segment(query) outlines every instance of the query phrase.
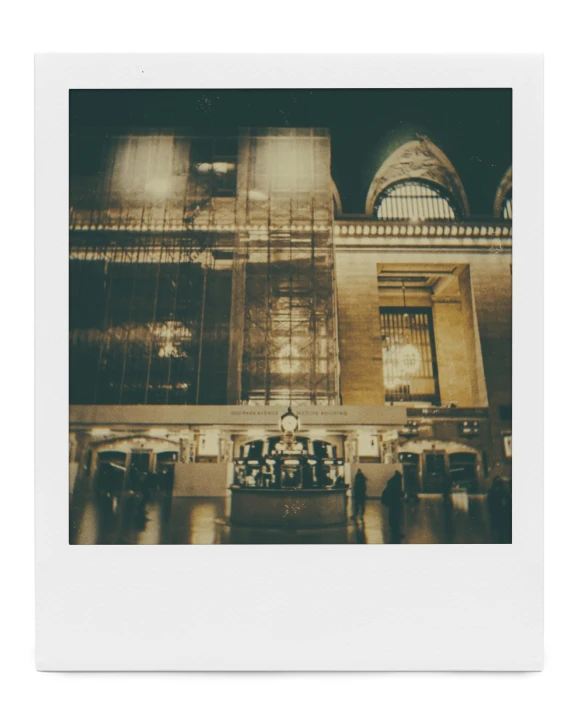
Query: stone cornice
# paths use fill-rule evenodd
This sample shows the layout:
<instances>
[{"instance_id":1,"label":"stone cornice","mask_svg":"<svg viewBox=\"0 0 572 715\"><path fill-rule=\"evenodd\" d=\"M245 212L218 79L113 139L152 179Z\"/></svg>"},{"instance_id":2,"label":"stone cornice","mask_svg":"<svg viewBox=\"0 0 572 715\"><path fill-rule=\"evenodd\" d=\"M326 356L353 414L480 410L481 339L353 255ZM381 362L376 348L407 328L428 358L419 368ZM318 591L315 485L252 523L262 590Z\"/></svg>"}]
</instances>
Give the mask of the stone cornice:
<instances>
[{"instance_id":1,"label":"stone cornice","mask_svg":"<svg viewBox=\"0 0 572 715\"><path fill-rule=\"evenodd\" d=\"M382 246L420 248L430 249L447 247L464 248L475 250L495 250L499 252L511 251L512 245L512 222L491 219L456 221L435 221L422 223L352 219L339 219L334 224L334 243L336 247L367 247L374 248Z\"/></svg>"}]
</instances>

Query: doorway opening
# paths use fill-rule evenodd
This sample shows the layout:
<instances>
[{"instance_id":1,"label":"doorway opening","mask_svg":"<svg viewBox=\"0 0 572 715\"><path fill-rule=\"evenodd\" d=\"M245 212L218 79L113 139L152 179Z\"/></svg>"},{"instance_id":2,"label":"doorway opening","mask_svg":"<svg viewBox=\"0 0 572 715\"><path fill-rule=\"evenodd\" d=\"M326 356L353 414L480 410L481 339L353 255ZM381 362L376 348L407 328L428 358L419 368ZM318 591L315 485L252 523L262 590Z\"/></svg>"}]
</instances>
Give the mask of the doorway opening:
<instances>
[{"instance_id":1,"label":"doorway opening","mask_svg":"<svg viewBox=\"0 0 572 715\"><path fill-rule=\"evenodd\" d=\"M134 491L139 491L142 485L150 471L150 467L151 451L135 450L131 452L127 481L128 488Z\"/></svg>"},{"instance_id":2,"label":"doorway opening","mask_svg":"<svg viewBox=\"0 0 572 715\"><path fill-rule=\"evenodd\" d=\"M97 462L94 483L95 492L102 494L106 494L110 496L118 496L122 491L124 484L126 472L127 453L119 451L107 450L109 451L100 451L97 456Z\"/></svg>"},{"instance_id":3,"label":"doorway opening","mask_svg":"<svg viewBox=\"0 0 572 715\"><path fill-rule=\"evenodd\" d=\"M443 493L455 489L464 489L471 493L476 492L478 483L477 468L477 454L469 452L448 453L444 450L424 451L424 465L422 481L424 491L428 493Z\"/></svg>"}]
</instances>

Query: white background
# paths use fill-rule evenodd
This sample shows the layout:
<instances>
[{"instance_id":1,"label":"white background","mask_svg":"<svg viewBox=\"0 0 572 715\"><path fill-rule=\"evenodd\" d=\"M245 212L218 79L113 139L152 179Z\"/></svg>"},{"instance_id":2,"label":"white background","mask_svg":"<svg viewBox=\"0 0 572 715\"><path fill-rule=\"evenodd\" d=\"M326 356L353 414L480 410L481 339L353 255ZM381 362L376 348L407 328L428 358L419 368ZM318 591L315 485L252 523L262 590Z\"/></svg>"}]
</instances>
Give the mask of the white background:
<instances>
[{"instance_id":1,"label":"white background","mask_svg":"<svg viewBox=\"0 0 572 715\"><path fill-rule=\"evenodd\" d=\"M541 63L533 57L372 55L336 56L267 55L262 63L258 56L190 55L113 55L43 56L37 60L36 117L36 266L36 341L36 453L42 456L36 470L36 661L40 670L349 670L501 670L538 669L542 663L542 445L536 441L541 428L542 392L530 392L530 375L542 372L541 344L530 341L530 326L542 324L541 302L528 286L539 283L542 237L542 118ZM196 87L411 87L513 87L513 167L518 179L519 211L515 213L514 232L518 237L513 254L514 350L513 430L515 434L512 545L410 545L405 548L364 548L324 545L207 547L149 546L142 550L119 546L70 548L68 541L67 427L68 337L68 208L67 129L69 88Z\"/></svg>"},{"instance_id":2,"label":"white background","mask_svg":"<svg viewBox=\"0 0 572 715\"><path fill-rule=\"evenodd\" d=\"M337 13L294 3L275 11L266 3L249 12L246 4L187 9L189 5L162 3L159 8L100 2L89 19L77 4L54 3L22 7L19 20L5 15L5 26L14 42L4 44L4 146L4 212L4 246L3 303L5 307L2 354L10 360L3 372L7 425L3 431L5 488L1 524L4 571L3 648L8 686L3 688L1 698L15 697L11 711L44 711L123 712L127 706L141 713L174 707L222 712L231 706L237 712L311 710L342 712L350 708L397 708L408 713L422 707L428 714L459 707L467 713L513 709L528 713L552 709L548 700L562 695L562 707L567 700L565 665L570 628L568 579L570 486L568 465L562 466L567 442L566 402L570 400L568 381L570 354L559 327L570 324L566 313L570 231L567 225L570 183L566 165L569 161L568 26L548 1L528 15L515 3L481 2L478 8L451 3L410 3L389 8L378 4L362 7L355 2ZM32 427L30 418L32 402L31 279L32 253L32 51L239 51L247 48L251 51L446 51L513 52L546 51L547 78L546 167L547 376L546 381L546 671L541 674L515 675L378 674L288 675L57 675L34 672L33 647ZM530 325L530 341L540 341L537 325ZM541 390L541 380L531 380L530 390ZM430 30L436 20L437 41Z\"/></svg>"}]
</instances>

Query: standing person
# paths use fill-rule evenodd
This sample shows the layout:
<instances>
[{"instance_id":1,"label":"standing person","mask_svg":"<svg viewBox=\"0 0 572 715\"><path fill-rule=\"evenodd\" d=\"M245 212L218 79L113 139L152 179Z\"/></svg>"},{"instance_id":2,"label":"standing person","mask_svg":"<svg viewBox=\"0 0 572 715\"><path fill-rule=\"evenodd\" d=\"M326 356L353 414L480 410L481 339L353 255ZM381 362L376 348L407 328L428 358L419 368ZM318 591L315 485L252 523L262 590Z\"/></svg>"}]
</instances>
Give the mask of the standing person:
<instances>
[{"instance_id":1,"label":"standing person","mask_svg":"<svg viewBox=\"0 0 572 715\"><path fill-rule=\"evenodd\" d=\"M354 506L354 519L363 518L365 510L365 505L367 493L367 479L361 470L359 468L354 478L353 492Z\"/></svg>"},{"instance_id":2,"label":"standing person","mask_svg":"<svg viewBox=\"0 0 572 715\"><path fill-rule=\"evenodd\" d=\"M487 493L487 504L494 538L501 543L512 543L512 507L510 494L504 482L501 477L497 475Z\"/></svg>"},{"instance_id":3,"label":"standing person","mask_svg":"<svg viewBox=\"0 0 572 715\"><path fill-rule=\"evenodd\" d=\"M389 522L391 538L392 543L399 543L404 535L401 531L403 494L401 473L396 470L393 475L388 481L386 486L381 496L381 503L388 508L389 514Z\"/></svg>"}]
</instances>

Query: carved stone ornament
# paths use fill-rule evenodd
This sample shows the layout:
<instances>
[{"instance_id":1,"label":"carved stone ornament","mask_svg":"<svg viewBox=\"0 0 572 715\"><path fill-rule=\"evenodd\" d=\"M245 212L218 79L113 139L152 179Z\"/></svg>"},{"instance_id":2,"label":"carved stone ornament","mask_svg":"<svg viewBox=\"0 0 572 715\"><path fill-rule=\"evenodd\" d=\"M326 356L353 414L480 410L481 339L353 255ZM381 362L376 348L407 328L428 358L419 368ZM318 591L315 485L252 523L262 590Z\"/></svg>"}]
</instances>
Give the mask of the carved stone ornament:
<instances>
[{"instance_id":1,"label":"carved stone ornament","mask_svg":"<svg viewBox=\"0 0 572 715\"><path fill-rule=\"evenodd\" d=\"M380 193L392 184L409 179L419 179L428 181L438 185L451 195L462 216L469 216L469 203L462 183L452 164L446 156L428 137L419 135L416 140L410 141L404 144L390 155L381 166L373 180L369 191L366 203L366 215L373 215L375 202Z\"/></svg>"}]
</instances>

